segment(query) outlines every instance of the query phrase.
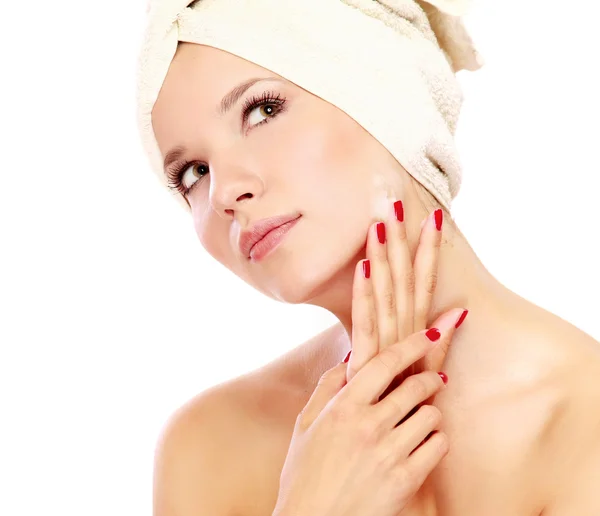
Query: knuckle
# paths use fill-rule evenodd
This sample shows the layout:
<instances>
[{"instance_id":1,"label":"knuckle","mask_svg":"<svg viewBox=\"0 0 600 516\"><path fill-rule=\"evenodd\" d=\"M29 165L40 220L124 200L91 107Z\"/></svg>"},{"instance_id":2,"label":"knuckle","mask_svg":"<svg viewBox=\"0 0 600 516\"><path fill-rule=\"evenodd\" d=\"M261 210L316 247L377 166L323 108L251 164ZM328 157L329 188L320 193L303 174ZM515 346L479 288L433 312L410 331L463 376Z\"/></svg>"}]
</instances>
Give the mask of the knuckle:
<instances>
[{"instance_id":1,"label":"knuckle","mask_svg":"<svg viewBox=\"0 0 600 516\"><path fill-rule=\"evenodd\" d=\"M376 335L377 327L375 315L371 313L363 317L362 317L360 321L356 323L357 330L362 334L369 338L372 338Z\"/></svg>"},{"instance_id":2,"label":"knuckle","mask_svg":"<svg viewBox=\"0 0 600 516\"><path fill-rule=\"evenodd\" d=\"M390 395L386 397L393 406L395 413L400 414L406 414L410 411L410 407L402 397L397 395L397 392L395 388L394 390L396 393L395 395Z\"/></svg>"},{"instance_id":3,"label":"knuckle","mask_svg":"<svg viewBox=\"0 0 600 516\"><path fill-rule=\"evenodd\" d=\"M395 231L395 233L397 241L402 243L408 240L408 236L405 225L402 229L402 227L399 227L397 231Z\"/></svg>"},{"instance_id":4,"label":"knuckle","mask_svg":"<svg viewBox=\"0 0 600 516\"><path fill-rule=\"evenodd\" d=\"M379 435L379 426L373 418L367 417L362 417L360 422L357 426L357 432L359 440L363 445L370 445L374 444L378 441Z\"/></svg>"},{"instance_id":5,"label":"knuckle","mask_svg":"<svg viewBox=\"0 0 600 516\"><path fill-rule=\"evenodd\" d=\"M388 447L379 445L375 448L374 453L378 471L386 471L389 475L397 466L397 459Z\"/></svg>"},{"instance_id":6,"label":"knuckle","mask_svg":"<svg viewBox=\"0 0 600 516\"><path fill-rule=\"evenodd\" d=\"M415 290L415 275L413 270L410 270L405 276L405 287L408 293L410 294L414 294Z\"/></svg>"},{"instance_id":7,"label":"knuckle","mask_svg":"<svg viewBox=\"0 0 600 516\"><path fill-rule=\"evenodd\" d=\"M426 275L425 280L424 288L428 294L433 294L435 291L438 281L438 276L437 272L433 271L431 271Z\"/></svg>"},{"instance_id":8,"label":"knuckle","mask_svg":"<svg viewBox=\"0 0 600 516\"><path fill-rule=\"evenodd\" d=\"M295 425L296 429L303 433L308 430L312 423L309 419L309 417L305 409L302 409L298 415L296 419L296 423Z\"/></svg>"},{"instance_id":9,"label":"knuckle","mask_svg":"<svg viewBox=\"0 0 600 516\"><path fill-rule=\"evenodd\" d=\"M315 389L321 388L329 384L331 384L334 379L333 376L334 376L333 372L329 371L326 371L326 372L322 374L320 378L318 380L317 385Z\"/></svg>"},{"instance_id":10,"label":"knuckle","mask_svg":"<svg viewBox=\"0 0 600 516\"><path fill-rule=\"evenodd\" d=\"M417 376L413 375L405 380L404 383L408 392L412 398L421 400L426 398L427 394L427 388L423 380Z\"/></svg>"},{"instance_id":11,"label":"knuckle","mask_svg":"<svg viewBox=\"0 0 600 516\"><path fill-rule=\"evenodd\" d=\"M395 377L398 368L402 361L402 354L399 349L394 349L394 347L387 347L382 351L375 357L383 366L389 373L393 373Z\"/></svg>"},{"instance_id":12,"label":"knuckle","mask_svg":"<svg viewBox=\"0 0 600 516\"><path fill-rule=\"evenodd\" d=\"M383 298L384 308L386 314L395 314L396 306L395 297L394 293L391 289L387 289L383 294Z\"/></svg>"},{"instance_id":13,"label":"knuckle","mask_svg":"<svg viewBox=\"0 0 600 516\"><path fill-rule=\"evenodd\" d=\"M442 418L442 414L440 410L436 407L432 405L422 405L418 411L419 415L425 420L428 425L437 426L441 422Z\"/></svg>"},{"instance_id":14,"label":"knuckle","mask_svg":"<svg viewBox=\"0 0 600 516\"><path fill-rule=\"evenodd\" d=\"M331 422L335 425L343 425L347 424L351 418L351 411L347 404L342 402L340 400L332 405L329 411L329 415Z\"/></svg>"},{"instance_id":15,"label":"knuckle","mask_svg":"<svg viewBox=\"0 0 600 516\"><path fill-rule=\"evenodd\" d=\"M435 440L435 445L441 454L446 454L449 450L449 441L448 437L445 433L441 432L437 432L430 440Z\"/></svg>"},{"instance_id":16,"label":"knuckle","mask_svg":"<svg viewBox=\"0 0 600 516\"><path fill-rule=\"evenodd\" d=\"M333 378L335 371L332 369L330 369L326 371L319 377L318 384L320 386L329 382L333 380Z\"/></svg>"}]
</instances>

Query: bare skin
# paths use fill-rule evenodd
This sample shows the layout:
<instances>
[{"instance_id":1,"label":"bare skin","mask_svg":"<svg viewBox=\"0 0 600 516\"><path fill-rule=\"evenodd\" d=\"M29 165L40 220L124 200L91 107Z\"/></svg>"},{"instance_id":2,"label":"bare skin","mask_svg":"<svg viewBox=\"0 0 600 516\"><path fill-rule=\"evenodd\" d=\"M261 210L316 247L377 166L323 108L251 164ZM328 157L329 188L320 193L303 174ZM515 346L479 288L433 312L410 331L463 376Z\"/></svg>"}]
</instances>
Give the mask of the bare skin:
<instances>
[{"instance_id":1,"label":"bare skin","mask_svg":"<svg viewBox=\"0 0 600 516\"><path fill-rule=\"evenodd\" d=\"M443 427L453 445L411 506L402 511L402 516L457 515L540 515L553 498L552 482L560 482L561 471L547 471L547 465L557 453L555 432L568 410L583 414L582 401L589 398L588 378L600 378L598 344L567 323L524 300L521 304L529 332L508 338L491 338L482 354L470 353L466 343L455 337L444 369L450 379L447 389L437 396L434 404L444 414ZM297 415L307 402L321 374L342 360L349 343L343 327L337 324L258 371L214 388L193 400L180 411L165 434L172 458L186 456L185 461L156 466L164 474L155 480L168 484L163 496L178 500L179 507L188 507L190 512L161 512L161 496L156 501L156 514L194 514L193 508L202 506L204 493L221 493L222 515L266 516L271 514L277 500L280 475Z\"/></svg>"},{"instance_id":2,"label":"bare skin","mask_svg":"<svg viewBox=\"0 0 600 516\"><path fill-rule=\"evenodd\" d=\"M204 392L178 412L166 430L158 448L155 485L155 512L157 516L189 516L208 512L217 515L271 515L277 499L279 479L297 415L305 405L323 373L341 361L350 348L352 272L357 261L365 257L364 231L377 218L374 208L389 191L405 202L409 248L414 260L421 220L427 215L431 200L388 153L368 134L333 107L293 85L271 86L288 98L286 113L249 132L239 130L239 110L225 117L214 116L214 106L233 85L266 71L231 55L197 45L184 45L175 59L153 113L154 128L162 155L181 142L191 148L185 159L206 161L211 171L188 194L195 231L206 250L239 277L267 295L285 302L314 304L333 312L341 322L261 369ZM566 516L577 501L588 504L574 516L597 514L586 501L593 489L586 484L600 465L600 460L590 465L582 459L596 456L595 436L600 428L600 383L590 380L600 378L600 346L591 337L504 287L489 273L454 224L448 221L439 253L438 278L427 323L452 307L469 308L469 317L453 339L443 370L451 381L433 402L443 414L443 429L452 444L449 452L401 515L408 516L527 515ZM303 217L270 259L255 263L240 255L234 238L257 219L299 210ZM384 179L376 183L370 173L375 170Z\"/></svg>"}]
</instances>

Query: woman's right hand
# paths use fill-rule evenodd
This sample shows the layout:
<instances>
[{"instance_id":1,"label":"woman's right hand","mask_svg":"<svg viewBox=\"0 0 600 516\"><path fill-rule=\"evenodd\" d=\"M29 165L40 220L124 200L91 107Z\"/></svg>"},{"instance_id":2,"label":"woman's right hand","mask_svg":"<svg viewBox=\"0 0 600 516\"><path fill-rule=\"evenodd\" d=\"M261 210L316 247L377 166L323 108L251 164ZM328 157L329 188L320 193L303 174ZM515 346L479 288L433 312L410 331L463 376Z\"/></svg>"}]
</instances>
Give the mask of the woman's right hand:
<instances>
[{"instance_id":1,"label":"woman's right hand","mask_svg":"<svg viewBox=\"0 0 600 516\"><path fill-rule=\"evenodd\" d=\"M436 372L428 371L410 376L384 398L378 401L393 379L434 348L451 338L457 318L457 310L452 310L442 315L435 323L436 328L417 332L402 341L384 349L360 369L350 382L346 384L346 363L339 364L324 374L306 406L297 419L287 457L281 474L279 495L274 516L396 516L416 493L427 477L448 451L447 437L441 432L435 432L441 421L441 412L433 405L424 405L397 426L414 408L444 388L444 382ZM423 442L432 431L433 436Z\"/></svg>"}]
</instances>

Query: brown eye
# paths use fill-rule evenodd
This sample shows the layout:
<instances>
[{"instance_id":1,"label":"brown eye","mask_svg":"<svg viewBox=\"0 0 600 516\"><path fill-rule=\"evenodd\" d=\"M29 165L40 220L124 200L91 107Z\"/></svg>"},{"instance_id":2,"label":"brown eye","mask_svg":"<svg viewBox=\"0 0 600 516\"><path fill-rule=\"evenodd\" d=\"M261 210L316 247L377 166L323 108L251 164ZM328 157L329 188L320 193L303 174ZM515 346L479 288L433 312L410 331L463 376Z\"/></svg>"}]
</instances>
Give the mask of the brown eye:
<instances>
[{"instance_id":1,"label":"brown eye","mask_svg":"<svg viewBox=\"0 0 600 516\"><path fill-rule=\"evenodd\" d=\"M287 100L281 97L277 92L266 91L260 96L253 96L245 101L242 110L241 122L243 127L249 126L254 127L264 124L275 118L285 110L284 106Z\"/></svg>"},{"instance_id":2,"label":"brown eye","mask_svg":"<svg viewBox=\"0 0 600 516\"><path fill-rule=\"evenodd\" d=\"M248 123L252 126L257 125L263 122L268 118L273 118L277 113L279 106L272 104L263 104L255 107L249 111L248 118ZM258 112L257 116L253 115Z\"/></svg>"},{"instance_id":3,"label":"brown eye","mask_svg":"<svg viewBox=\"0 0 600 516\"><path fill-rule=\"evenodd\" d=\"M208 173L208 166L202 163L193 164L182 173L181 180L182 185L185 191L189 191L192 186L200 179ZM193 173L188 174L189 170Z\"/></svg>"},{"instance_id":4,"label":"brown eye","mask_svg":"<svg viewBox=\"0 0 600 516\"><path fill-rule=\"evenodd\" d=\"M261 106L262 111L264 112L265 116L271 116L273 115L275 110L274 109L273 105L263 105L265 106Z\"/></svg>"}]
</instances>

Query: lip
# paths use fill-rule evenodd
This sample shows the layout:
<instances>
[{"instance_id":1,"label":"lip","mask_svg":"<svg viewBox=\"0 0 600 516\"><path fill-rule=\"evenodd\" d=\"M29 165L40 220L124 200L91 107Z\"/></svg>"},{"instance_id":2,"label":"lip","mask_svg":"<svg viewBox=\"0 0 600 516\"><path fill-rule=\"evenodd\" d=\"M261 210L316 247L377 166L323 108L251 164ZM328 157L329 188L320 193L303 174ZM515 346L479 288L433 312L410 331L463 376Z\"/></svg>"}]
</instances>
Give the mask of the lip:
<instances>
[{"instance_id":1,"label":"lip","mask_svg":"<svg viewBox=\"0 0 600 516\"><path fill-rule=\"evenodd\" d=\"M248 259L258 260L271 249L261 249L261 256L251 256L252 248L266 237L269 233L285 224L298 220L302 216L297 213L294 213L260 220L253 225L247 230L241 231L238 243L239 248L242 254ZM276 244L280 239L294 224L289 224L284 232L279 232L276 239L276 243L271 235L269 239L271 243Z\"/></svg>"}]
</instances>

